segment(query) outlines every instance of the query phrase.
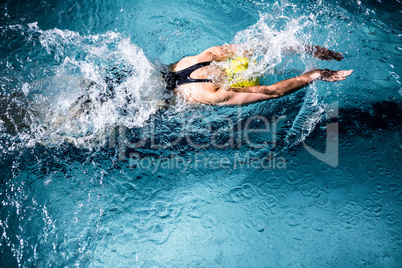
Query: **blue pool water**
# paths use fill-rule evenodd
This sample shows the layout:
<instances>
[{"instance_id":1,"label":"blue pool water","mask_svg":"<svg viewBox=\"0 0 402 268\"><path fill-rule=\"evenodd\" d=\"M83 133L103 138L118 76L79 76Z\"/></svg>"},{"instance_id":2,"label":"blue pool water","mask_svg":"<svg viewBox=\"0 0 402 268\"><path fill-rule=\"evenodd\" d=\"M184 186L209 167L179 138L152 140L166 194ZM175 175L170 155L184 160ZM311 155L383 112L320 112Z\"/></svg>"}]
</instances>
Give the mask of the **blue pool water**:
<instances>
[{"instance_id":1,"label":"blue pool water","mask_svg":"<svg viewBox=\"0 0 402 268\"><path fill-rule=\"evenodd\" d=\"M402 5L399 0L301 1L231 1L227 0L155 1L16 1L6 0L1 3L0 30L0 181L0 267L319 267L402 267L401 119ZM353 75L338 83L318 82L285 98L239 107L213 107L187 104L179 101L167 108L160 104L168 97L164 92L160 72L163 66L200 52L209 47L227 43L264 44L258 47L250 68L253 74L266 74L261 78L266 85L317 68L354 69ZM321 62L304 54L288 55L281 53L281 46L318 44L343 53L345 58L340 62Z\"/></svg>"}]
</instances>

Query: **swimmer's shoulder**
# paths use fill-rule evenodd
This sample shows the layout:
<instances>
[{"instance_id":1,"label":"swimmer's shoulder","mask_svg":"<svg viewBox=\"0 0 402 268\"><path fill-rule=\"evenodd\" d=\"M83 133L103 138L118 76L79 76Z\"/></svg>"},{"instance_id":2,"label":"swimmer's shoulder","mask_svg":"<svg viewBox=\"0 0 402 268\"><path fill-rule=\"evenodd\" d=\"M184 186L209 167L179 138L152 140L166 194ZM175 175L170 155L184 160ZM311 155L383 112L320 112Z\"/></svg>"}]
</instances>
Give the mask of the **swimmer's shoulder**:
<instances>
[{"instance_id":1,"label":"swimmer's shoulder","mask_svg":"<svg viewBox=\"0 0 402 268\"><path fill-rule=\"evenodd\" d=\"M170 71L173 72L177 72L185 69L198 63L211 61L215 61L214 60L213 54L209 53L208 53L204 51L204 52L194 56L189 56L184 58L176 63L171 65L170 67Z\"/></svg>"}]
</instances>

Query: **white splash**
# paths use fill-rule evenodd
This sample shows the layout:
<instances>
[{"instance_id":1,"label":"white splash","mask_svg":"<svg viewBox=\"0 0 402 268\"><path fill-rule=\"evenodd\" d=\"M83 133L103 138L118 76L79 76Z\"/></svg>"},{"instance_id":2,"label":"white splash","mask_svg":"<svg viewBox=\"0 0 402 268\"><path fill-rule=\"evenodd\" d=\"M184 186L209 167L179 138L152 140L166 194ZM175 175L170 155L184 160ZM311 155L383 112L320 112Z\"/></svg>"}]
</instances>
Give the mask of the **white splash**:
<instances>
[{"instance_id":1,"label":"white splash","mask_svg":"<svg viewBox=\"0 0 402 268\"><path fill-rule=\"evenodd\" d=\"M164 97L161 89L163 85L157 73L140 48L133 44L130 39L114 32L109 32L102 34L85 36L73 31L56 29L41 31L35 23L28 25L32 35L40 33L39 40L41 45L54 59L56 63L52 68L54 75L43 80L34 82L35 87L42 87L44 101L38 101L35 105L40 114L30 131L33 136L29 143L33 145L38 142L50 146L56 146L66 141L78 147L90 148L104 143L108 131L115 126L122 125L129 128L142 126L149 117L158 110L158 104ZM28 89L30 85L24 85L24 89Z\"/></svg>"}]
</instances>

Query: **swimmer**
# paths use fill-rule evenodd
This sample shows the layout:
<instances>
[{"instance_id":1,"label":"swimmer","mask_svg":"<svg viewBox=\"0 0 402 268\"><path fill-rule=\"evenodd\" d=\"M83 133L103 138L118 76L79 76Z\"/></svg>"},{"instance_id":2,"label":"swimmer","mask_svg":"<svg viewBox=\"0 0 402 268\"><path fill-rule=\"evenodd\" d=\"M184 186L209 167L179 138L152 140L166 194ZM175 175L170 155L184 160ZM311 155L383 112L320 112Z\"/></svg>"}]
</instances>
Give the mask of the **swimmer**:
<instances>
[{"instance_id":1,"label":"swimmer","mask_svg":"<svg viewBox=\"0 0 402 268\"><path fill-rule=\"evenodd\" d=\"M351 75L354 70L344 70L336 71L325 69L317 69L293 78L281 81L271 85L260 85L258 78L248 82L244 86L232 85L227 88L215 77L222 77L230 73L210 63L220 62L239 57L241 50L238 45L224 45L222 46L212 47L195 56L186 57L169 67L169 71L164 76L168 90L172 90L175 95L179 95L189 102L213 105L237 105L255 103L281 97L292 93L316 81L322 81L333 82L345 80L347 76ZM303 49L317 59L330 61L333 60L339 61L343 59L342 54L322 47L308 45ZM246 57L251 56L251 52L245 51L237 61L247 59ZM288 48L289 51L296 52L296 48Z\"/></svg>"}]
</instances>

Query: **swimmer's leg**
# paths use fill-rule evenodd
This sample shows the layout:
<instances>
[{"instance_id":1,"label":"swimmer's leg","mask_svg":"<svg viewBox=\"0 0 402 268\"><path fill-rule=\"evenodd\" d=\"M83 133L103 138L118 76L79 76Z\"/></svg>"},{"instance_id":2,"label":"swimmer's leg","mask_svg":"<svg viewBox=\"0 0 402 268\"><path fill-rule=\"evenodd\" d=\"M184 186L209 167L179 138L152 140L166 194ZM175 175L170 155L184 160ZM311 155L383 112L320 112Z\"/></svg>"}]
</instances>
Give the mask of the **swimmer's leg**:
<instances>
[{"instance_id":1,"label":"swimmer's leg","mask_svg":"<svg viewBox=\"0 0 402 268\"><path fill-rule=\"evenodd\" d=\"M74 118L78 117L86 111L88 112L90 110L92 103L92 101L89 95L89 90L94 86L96 86L96 83L94 81L87 79L84 78L82 81L80 86L83 93L70 107L69 110L69 114Z\"/></svg>"}]
</instances>

